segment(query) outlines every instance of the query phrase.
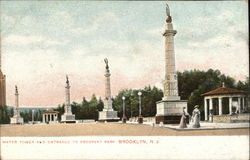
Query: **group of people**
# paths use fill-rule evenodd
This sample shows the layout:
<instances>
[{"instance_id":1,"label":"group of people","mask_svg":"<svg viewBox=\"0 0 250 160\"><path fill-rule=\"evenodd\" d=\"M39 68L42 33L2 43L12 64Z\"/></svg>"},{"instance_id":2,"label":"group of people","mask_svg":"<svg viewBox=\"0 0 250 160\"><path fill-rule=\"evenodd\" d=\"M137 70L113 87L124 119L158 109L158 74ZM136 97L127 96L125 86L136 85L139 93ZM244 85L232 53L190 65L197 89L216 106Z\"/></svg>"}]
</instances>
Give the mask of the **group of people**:
<instances>
[{"instance_id":1,"label":"group of people","mask_svg":"<svg viewBox=\"0 0 250 160\"><path fill-rule=\"evenodd\" d=\"M191 123L193 128L200 128L200 112L198 108L200 107L197 105L194 107L193 113L192 111ZM182 128L187 128L187 117L185 111L185 106L183 109L183 113L181 119L179 127Z\"/></svg>"}]
</instances>

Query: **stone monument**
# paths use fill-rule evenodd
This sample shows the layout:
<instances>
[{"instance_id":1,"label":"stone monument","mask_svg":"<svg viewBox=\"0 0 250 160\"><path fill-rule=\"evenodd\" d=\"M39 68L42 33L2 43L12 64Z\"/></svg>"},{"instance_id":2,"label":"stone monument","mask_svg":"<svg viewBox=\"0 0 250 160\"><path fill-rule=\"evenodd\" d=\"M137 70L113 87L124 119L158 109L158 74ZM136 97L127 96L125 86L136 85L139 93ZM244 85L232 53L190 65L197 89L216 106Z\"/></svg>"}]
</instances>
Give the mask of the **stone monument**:
<instances>
[{"instance_id":1,"label":"stone monument","mask_svg":"<svg viewBox=\"0 0 250 160\"><path fill-rule=\"evenodd\" d=\"M172 18L170 15L170 10L168 4L166 7L167 18L166 20L165 31L163 35L165 38L165 79L163 83L164 87L164 96L161 101L156 102L157 104L156 122L158 125L161 121L165 124L178 124L180 121L183 111L184 106L187 114L187 101L185 100L180 100L180 97L178 93L178 83L177 74L175 68L175 58L174 41L174 37L177 32L177 31L173 29Z\"/></svg>"},{"instance_id":2,"label":"stone monument","mask_svg":"<svg viewBox=\"0 0 250 160\"><path fill-rule=\"evenodd\" d=\"M99 114L99 122L105 122L119 121L119 118L117 116L117 111L114 111L112 105L111 92L110 81L110 77L111 75L109 69L108 63L108 59L106 58L105 57L104 61L106 65L105 78L105 93L104 106L103 111L100 111Z\"/></svg>"},{"instance_id":3,"label":"stone monument","mask_svg":"<svg viewBox=\"0 0 250 160\"><path fill-rule=\"evenodd\" d=\"M66 84L65 89L66 87L65 91L66 95L66 100L64 109L65 111L63 115L61 117L61 122L66 123L76 123L75 119L75 115L73 114L72 114L70 102L70 87L69 83L68 76L66 76Z\"/></svg>"},{"instance_id":4,"label":"stone monument","mask_svg":"<svg viewBox=\"0 0 250 160\"><path fill-rule=\"evenodd\" d=\"M6 76L2 73L1 64L1 50L0 52L0 106L4 106L5 108L6 104ZM0 48L1 49L1 46Z\"/></svg>"},{"instance_id":5,"label":"stone monument","mask_svg":"<svg viewBox=\"0 0 250 160\"><path fill-rule=\"evenodd\" d=\"M22 124L24 123L23 119L20 115L19 106L19 95L17 86L15 86L15 105L16 105L14 109L14 114L12 118L11 117L11 122L9 123L14 124Z\"/></svg>"}]
</instances>

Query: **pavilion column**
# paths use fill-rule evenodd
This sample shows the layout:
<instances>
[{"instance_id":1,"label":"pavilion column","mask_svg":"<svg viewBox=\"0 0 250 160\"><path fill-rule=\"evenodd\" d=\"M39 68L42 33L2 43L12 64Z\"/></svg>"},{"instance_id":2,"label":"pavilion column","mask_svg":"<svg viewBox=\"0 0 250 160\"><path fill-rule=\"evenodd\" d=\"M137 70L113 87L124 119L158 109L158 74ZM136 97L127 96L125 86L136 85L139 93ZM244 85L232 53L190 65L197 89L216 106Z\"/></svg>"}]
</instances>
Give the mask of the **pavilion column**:
<instances>
[{"instance_id":1,"label":"pavilion column","mask_svg":"<svg viewBox=\"0 0 250 160\"><path fill-rule=\"evenodd\" d=\"M45 123L45 114L43 114L43 123Z\"/></svg>"},{"instance_id":2,"label":"pavilion column","mask_svg":"<svg viewBox=\"0 0 250 160\"><path fill-rule=\"evenodd\" d=\"M56 114L54 114L54 121L56 121Z\"/></svg>"},{"instance_id":3,"label":"pavilion column","mask_svg":"<svg viewBox=\"0 0 250 160\"><path fill-rule=\"evenodd\" d=\"M242 106L244 112L245 110L245 97L242 97Z\"/></svg>"},{"instance_id":4,"label":"pavilion column","mask_svg":"<svg viewBox=\"0 0 250 160\"><path fill-rule=\"evenodd\" d=\"M43 114L45 115L45 124L47 121L47 114Z\"/></svg>"},{"instance_id":5,"label":"pavilion column","mask_svg":"<svg viewBox=\"0 0 250 160\"><path fill-rule=\"evenodd\" d=\"M229 97L229 113L231 116L232 112L232 97Z\"/></svg>"},{"instance_id":6,"label":"pavilion column","mask_svg":"<svg viewBox=\"0 0 250 160\"><path fill-rule=\"evenodd\" d=\"M238 112L241 113L241 97L238 97Z\"/></svg>"},{"instance_id":7,"label":"pavilion column","mask_svg":"<svg viewBox=\"0 0 250 160\"><path fill-rule=\"evenodd\" d=\"M51 114L48 114L49 118L49 123L51 120Z\"/></svg>"},{"instance_id":8,"label":"pavilion column","mask_svg":"<svg viewBox=\"0 0 250 160\"><path fill-rule=\"evenodd\" d=\"M219 115L222 115L223 111L222 110L222 97L220 97L218 98L219 102Z\"/></svg>"},{"instance_id":9,"label":"pavilion column","mask_svg":"<svg viewBox=\"0 0 250 160\"><path fill-rule=\"evenodd\" d=\"M208 99L204 98L204 109L205 117L205 121L209 120L208 119L207 106L207 100Z\"/></svg>"},{"instance_id":10,"label":"pavilion column","mask_svg":"<svg viewBox=\"0 0 250 160\"><path fill-rule=\"evenodd\" d=\"M210 112L213 108L213 101L211 97L209 100L209 110ZM209 116L209 121L213 121L212 120L211 118L213 117Z\"/></svg>"}]
</instances>

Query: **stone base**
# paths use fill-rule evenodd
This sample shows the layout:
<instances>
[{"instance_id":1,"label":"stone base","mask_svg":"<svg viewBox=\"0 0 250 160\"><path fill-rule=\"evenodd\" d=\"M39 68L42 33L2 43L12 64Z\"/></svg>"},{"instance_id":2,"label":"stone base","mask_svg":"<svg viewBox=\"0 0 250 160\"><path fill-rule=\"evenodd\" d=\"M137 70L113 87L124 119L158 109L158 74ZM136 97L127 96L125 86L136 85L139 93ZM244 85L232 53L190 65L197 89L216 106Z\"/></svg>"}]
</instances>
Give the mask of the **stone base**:
<instances>
[{"instance_id":1,"label":"stone base","mask_svg":"<svg viewBox=\"0 0 250 160\"><path fill-rule=\"evenodd\" d=\"M98 121L101 122L106 122L104 121L109 122L117 122L121 119L118 117L117 116L117 111L100 111L99 113L99 117Z\"/></svg>"},{"instance_id":2,"label":"stone base","mask_svg":"<svg viewBox=\"0 0 250 160\"><path fill-rule=\"evenodd\" d=\"M98 120L98 122L104 122L102 123L107 122L119 122L120 119L104 119L106 120L102 119L104 120Z\"/></svg>"},{"instance_id":3,"label":"stone base","mask_svg":"<svg viewBox=\"0 0 250 160\"><path fill-rule=\"evenodd\" d=\"M123 123L126 123L127 119L126 117L123 117L122 120Z\"/></svg>"},{"instance_id":4,"label":"stone base","mask_svg":"<svg viewBox=\"0 0 250 160\"><path fill-rule=\"evenodd\" d=\"M172 116L174 115L171 115L167 116L156 116L156 124L160 124L161 121L163 124L179 124L181 119L181 116L183 115L176 115Z\"/></svg>"},{"instance_id":5,"label":"stone base","mask_svg":"<svg viewBox=\"0 0 250 160\"><path fill-rule=\"evenodd\" d=\"M163 122L163 124L179 124L181 119L181 117L183 113L183 107L185 107L185 112L188 113L187 110L187 101L185 100L164 100L157 102L157 107L156 120L156 124L158 124L161 122ZM189 119L188 115L187 114L187 118L186 119L188 123Z\"/></svg>"},{"instance_id":6,"label":"stone base","mask_svg":"<svg viewBox=\"0 0 250 160\"><path fill-rule=\"evenodd\" d=\"M70 114L72 115L63 114L61 117L61 123L76 123L75 116L76 115Z\"/></svg>"},{"instance_id":7,"label":"stone base","mask_svg":"<svg viewBox=\"0 0 250 160\"><path fill-rule=\"evenodd\" d=\"M138 118L138 123L141 124L143 123L143 118L144 117L140 116Z\"/></svg>"},{"instance_id":8,"label":"stone base","mask_svg":"<svg viewBox=\"0 0 250 160\"><path fill-rule=\"evenodd\" d=\"M23 124L24 123L23 118L19 117L12 117L10 121L10 124Z\"/></svg>"}]
</instances>

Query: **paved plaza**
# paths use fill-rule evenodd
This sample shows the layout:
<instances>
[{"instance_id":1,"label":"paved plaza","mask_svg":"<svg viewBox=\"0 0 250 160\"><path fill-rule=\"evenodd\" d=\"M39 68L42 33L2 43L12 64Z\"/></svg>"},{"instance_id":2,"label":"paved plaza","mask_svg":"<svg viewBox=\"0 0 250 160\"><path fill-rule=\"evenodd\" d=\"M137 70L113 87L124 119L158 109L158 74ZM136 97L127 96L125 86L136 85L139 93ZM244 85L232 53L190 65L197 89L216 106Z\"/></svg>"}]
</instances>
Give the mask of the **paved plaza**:
<instances>
[{"instance_id":1,"label":"paved plaza","mask_svg":"<svg viewBox=\"0 0 250 160\"><path fill-rule=\"evenodd\" d=\"M21 136L84 136L91 135L98 136L102 135L113 136L193 136L198 135L196 136L227 135L249 135L249 130L247 127L243 128L242 127L238 128L221 128L217 127L217 129L212 129L207 126L202 129L204 124L201 122L201 129L191 130L175 130L172 125L172 128L167 125L161 126L149 124L132 124L130 123L124 124L117 122L111 123L90 123L68 124L48 124L26 125L4 125L0 126L1 137L5 137L10 136L8 137Z\"/></svg>"}]
</instances>

